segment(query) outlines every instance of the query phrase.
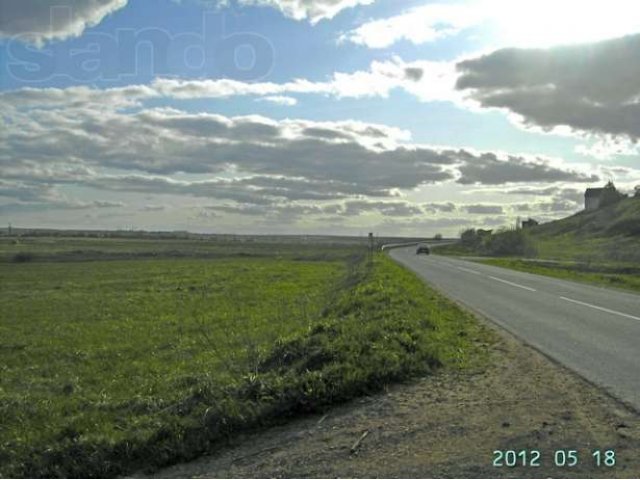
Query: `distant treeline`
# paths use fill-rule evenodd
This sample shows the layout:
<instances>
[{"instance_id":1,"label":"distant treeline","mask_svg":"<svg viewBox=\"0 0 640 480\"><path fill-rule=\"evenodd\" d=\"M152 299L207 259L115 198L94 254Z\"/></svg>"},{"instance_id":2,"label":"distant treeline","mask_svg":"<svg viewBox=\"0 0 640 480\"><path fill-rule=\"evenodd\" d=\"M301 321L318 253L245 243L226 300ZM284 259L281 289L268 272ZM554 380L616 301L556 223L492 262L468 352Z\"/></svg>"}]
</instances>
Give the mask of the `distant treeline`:
<instances>
[{"instance_id":1,"label":"distant treeline","mask_svg":"<svg viewBox=\"0 0 640 480\"><path fill-rule=\"evenodd\" d=\"M216 233L195 233L184 231L154 231L132 230L68 230L46 229L5 228L0 230L0 237L43 238L80 238L113 239L164 240L194 240L220 242L249 243L278 243L287 244L291 243L356 244L368 243L368 236L294 235L263 235ZM375 243L379 244L399 242L419 242L424 241L426 237L398 237L374 236ZM442 235L437 235L434 240L443 240Z\"/></svg>"}]
</instances>

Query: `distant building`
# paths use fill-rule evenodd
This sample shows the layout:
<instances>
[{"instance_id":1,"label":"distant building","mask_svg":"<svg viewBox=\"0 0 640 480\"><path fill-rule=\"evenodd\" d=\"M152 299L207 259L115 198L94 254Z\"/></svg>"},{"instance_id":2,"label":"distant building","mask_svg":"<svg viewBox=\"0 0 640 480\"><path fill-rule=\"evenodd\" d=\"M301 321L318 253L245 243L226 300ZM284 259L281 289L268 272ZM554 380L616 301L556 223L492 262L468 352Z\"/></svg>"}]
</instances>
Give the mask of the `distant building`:
<instances>
[{"instance_id":1,"label":"distant building","mask_svg":"<svg viewBox=\"0 0 640 480\"><path fill-rule=\"evenodd\" d=\"M585 210L589 211L596 210L603 207L617 203L628 196L618 191L612 181L609 181L604 188L595 188L587 189L585 193Z\"/></svg>"},{"instance_id":2,"label":"distant building","mask_svg":"<svg viewBox=\"0 0 640 480\"><path fill-rule=\"evenodd\" d=\"M539 222L534 219L529 218L528 220L522 222L522 228L525 229L531 228L539 225Z\"/></svg>"},{"instance_id":3,"label":"distant building","mask_svg":"<svg viewBox=\"0 0 640 480\"><path fill-rule=\"evenodd\" d=\"M603 188L588 188L585 193L585 210L589 211L598 209L601 205L602 199L605 189Z\"/></svg>"}]
</instances>

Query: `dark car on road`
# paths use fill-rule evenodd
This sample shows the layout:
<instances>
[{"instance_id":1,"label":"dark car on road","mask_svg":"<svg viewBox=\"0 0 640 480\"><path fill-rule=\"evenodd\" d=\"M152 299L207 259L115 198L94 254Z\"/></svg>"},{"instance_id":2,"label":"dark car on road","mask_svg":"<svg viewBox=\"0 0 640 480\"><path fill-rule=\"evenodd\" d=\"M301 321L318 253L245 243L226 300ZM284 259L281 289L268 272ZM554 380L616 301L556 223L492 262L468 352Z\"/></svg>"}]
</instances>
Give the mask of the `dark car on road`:
<instances>
[{"instance_id":1,"label":"dark car on road","mask_svg":"<svg viewBox=\"0 0 640 480\"><path fill-rule=\"evenodd\" d=\"M418 246L416 252L417 255L424 254L429 255L430 253L430 249L428 245L422 244Z\"/></svg>"}]
</instances>

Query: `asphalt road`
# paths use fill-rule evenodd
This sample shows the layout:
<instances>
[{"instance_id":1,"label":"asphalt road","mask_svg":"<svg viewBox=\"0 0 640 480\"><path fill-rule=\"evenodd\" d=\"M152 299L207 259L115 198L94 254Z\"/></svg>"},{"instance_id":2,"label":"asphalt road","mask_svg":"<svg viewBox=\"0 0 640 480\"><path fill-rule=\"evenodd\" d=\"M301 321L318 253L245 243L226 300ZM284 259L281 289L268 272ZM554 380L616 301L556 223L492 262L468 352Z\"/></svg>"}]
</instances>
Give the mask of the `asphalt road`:
<instances>
[{"instance_id":1,"label":"asphalt road","mask_svg":"<svg viewBox=\"0 0 640 480\"><path fill-rule=\"evenodd\" d=\"M493 321L523 340L590 381L606 389L612 394L640 411L640 295L623 292L460 260L448 257L415 255L415 247L390 250L391 257L408 267L442 292Z\"/></svg>"}]
</instances>

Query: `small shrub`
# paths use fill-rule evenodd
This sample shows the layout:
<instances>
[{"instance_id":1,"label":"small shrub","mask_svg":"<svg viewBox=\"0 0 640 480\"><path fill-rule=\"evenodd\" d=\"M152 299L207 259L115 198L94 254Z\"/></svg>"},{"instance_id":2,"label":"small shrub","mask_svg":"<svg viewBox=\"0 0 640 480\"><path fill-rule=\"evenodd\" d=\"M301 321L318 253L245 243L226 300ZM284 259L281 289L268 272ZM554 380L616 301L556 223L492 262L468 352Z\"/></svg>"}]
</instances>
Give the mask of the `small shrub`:
<instances>
[{"instance_id":1,"label":"small shrub","mask_svg":"<svg viewBox=\"0 0 640 480\"><path fill-rule=\"evenodd\" d=\"M482 244L482 239L478 233L475 229L469 229L461 232L461 242L464 246L472 248L477 248Z\"/></svg>"},{"instance_id":2,"label":"small shrub","mask_svg":"<svg viewBox=\"0 0 640 480\"><path fill-rule=\"evenodd\" d=\"M33 253L27 252L19 252L13 256L12 261L15 263L25 263L33 261L35 257Z\"/></svg>"},{"instance_id":3,"label":"small shrub","mask_svg":"<svg viewBox=\"0 0 640 480\"><path fill-rule=\"evenodd\" d=\"M628 219L623 219L615 223L608 228L607 233L615 235L636 236L640 235L640 222L635 218L626 218Z\"/></svg>"},{"instance_id":4,"label":"small shrub","mask_svg":"<svg viewBox=\"0 0 640 480\"><path fill-rule=\"evenodd\" d=\"M505 230L488 238L485 244L485 247L488 254L498 256L505 256L514 255L531 257L536 255L537 252L535 246L527 233L523 230Z\"/></svg>"}]
</instances>

